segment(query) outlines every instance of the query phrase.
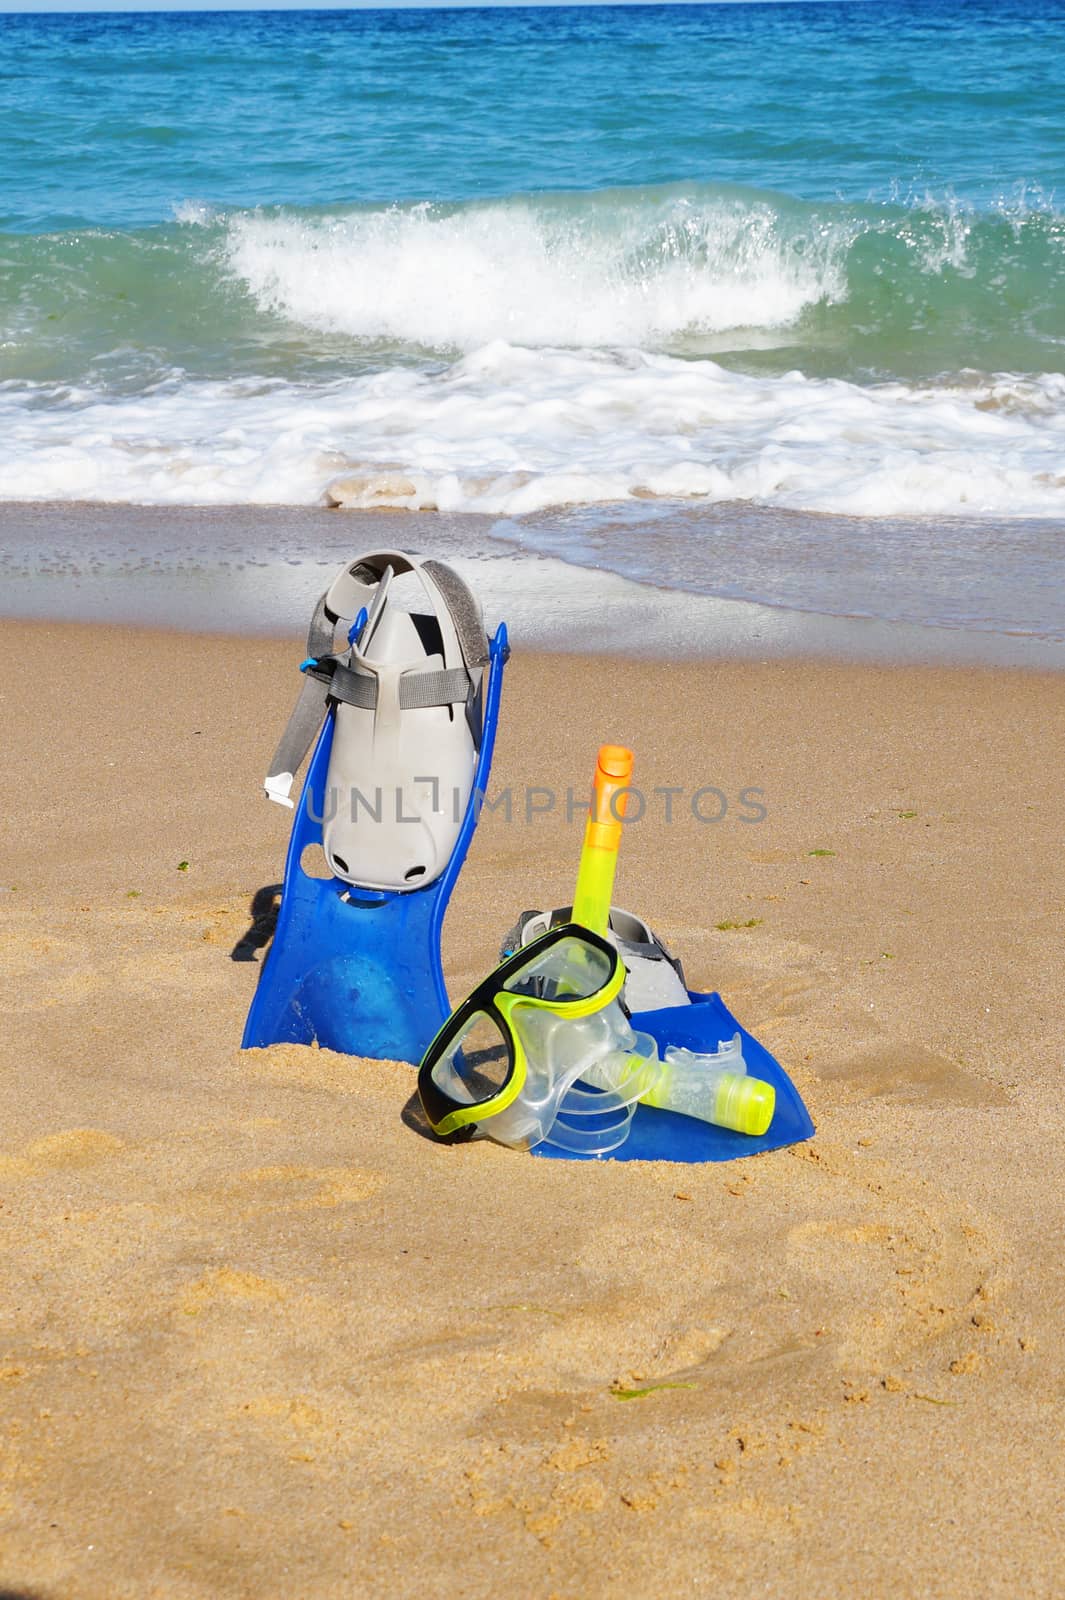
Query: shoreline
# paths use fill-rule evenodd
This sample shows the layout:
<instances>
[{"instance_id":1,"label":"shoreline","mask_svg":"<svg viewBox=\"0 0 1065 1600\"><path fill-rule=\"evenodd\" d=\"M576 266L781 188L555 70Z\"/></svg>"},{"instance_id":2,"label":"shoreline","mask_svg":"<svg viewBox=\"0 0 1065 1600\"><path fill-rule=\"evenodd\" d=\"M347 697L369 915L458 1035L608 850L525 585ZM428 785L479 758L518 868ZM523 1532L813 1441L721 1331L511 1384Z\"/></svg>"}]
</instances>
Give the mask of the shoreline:
<instances>
[{"instance_id":1,"label":"shoreline","mask_svg":"<svg viewBox=\"0 0 1065 1600\"><path fill-rule=\"evenodd\" d=\"M648 581L550 553L562 542L560 528L519 528L492 518L441 517L434 513L351 512L314 508L206 508L36 504L0 505L0 578L6 619L173 628L182 633L233 633L249 637L301 637L315 600L340 565L360 550L397 544L453 562L480 595L490 624L505 617L515 644L538 651L632 656L641 659L813 659L1065 669L1065 639L969 626L946 626L705 594ZM678 512L678 534L691 532Z\"/></svg>"}]
</instances>

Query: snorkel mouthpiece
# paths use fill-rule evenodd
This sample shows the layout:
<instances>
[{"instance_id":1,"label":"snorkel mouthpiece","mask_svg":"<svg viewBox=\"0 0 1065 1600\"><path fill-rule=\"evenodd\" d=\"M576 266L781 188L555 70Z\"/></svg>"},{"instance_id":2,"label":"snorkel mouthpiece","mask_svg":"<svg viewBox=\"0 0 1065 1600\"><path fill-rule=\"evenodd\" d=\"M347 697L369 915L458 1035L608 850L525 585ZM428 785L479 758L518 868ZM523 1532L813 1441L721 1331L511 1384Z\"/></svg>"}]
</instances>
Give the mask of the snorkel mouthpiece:
<instances>
[{"instance_id":1,"label":"snorkel mouthpiece","mask_svg":"<svg viewBox=\"0 0 1065 1600\"><path fill-rule=\"evenodd\" d=\"M642 1099L645 1104L696 1118L749 1136L760 1137L768 1131L775 1109L775 1089L771 1084L747 1075L742 1053L741 1036L737 1032L731 1041L722 1042L714 1053L697 1053L678 1047L669 1047L659 1066L659 1076Z\"/></svg>"},{"instance_id":2,"label":"snorkel mouthpiece","mask_svg":"<svg viewBox=\"0 0 1065 1600\"><path fill-rule=\"evenodd\" d=\"M749 1136L760 1137L766 1133L771 1123L775 1107L775 1089L769 1083L743 1075L722 1074L718 1082L713 1116L708 1119L717 1125Z\"/></svg>"},{"instance_id":3,"label":"snorkel mouthpiece","mask_svg":"<svg viewBox=\"0 0 1065 1600\"><path fill-rule=\"evenodd\" d=\"M599 750L572 911L573 921L601 935L607 932L618 852L634 764L633 752L625 747L607 744Z\"/></svg>"}]
</instances>

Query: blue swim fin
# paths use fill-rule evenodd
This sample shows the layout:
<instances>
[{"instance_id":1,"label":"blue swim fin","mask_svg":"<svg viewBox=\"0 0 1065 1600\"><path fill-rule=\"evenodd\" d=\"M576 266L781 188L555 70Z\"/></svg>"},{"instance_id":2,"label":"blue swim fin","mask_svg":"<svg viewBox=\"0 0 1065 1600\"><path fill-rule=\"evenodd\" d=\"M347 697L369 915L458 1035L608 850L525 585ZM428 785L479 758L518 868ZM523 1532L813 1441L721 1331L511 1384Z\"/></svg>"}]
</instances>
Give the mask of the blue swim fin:
<instances>
[{"instance_id":1,"label":"blue swim fin","mask_svg":"<svg viewBox=\"0 0 1065 1600\"><path fill-rule=\"evenodd\" d=\"M283 1043L317 1044L347 1054L417 1063L451 1010L441 968L440 937L446 907L476 826L489 779L505 663L509 653L505 623L491 639L472 790L450 855L440 874L423 887L403 890L362 888L339 877L311 878L300 863L308 845L324 845L323 820L328 827L327 788L338 707L329 705L296 811L288 849L277 927L264 962L243 1035L244 1049Z\"/></svg>"},{"instance_id":2,"label":"blue swim fin","mask_svg":"<svg viewBox=\"0 0 1065 1600\"><path fill-rule=\"evenodd\" d=\"M745 1065L750 1075L773 1084L777 1100L769 1129L761 1137L752 1137L674 1112L638 1105L626 1140L608 1155L594 1159L618 1160L666 1160L681 1163L722 1161L773 1150L811 1138L815 1128L797 1089L774 1057L735 1020L718 993L700 994L688 990L690 1004L632 1014L632 1028L654 1037L662 1054L670 1044L699 1052L712 1052L720 1042L740 1034ZM554 1159L588 1159L543 1141L531 1153Z\"/></svg>"}]
</instances>

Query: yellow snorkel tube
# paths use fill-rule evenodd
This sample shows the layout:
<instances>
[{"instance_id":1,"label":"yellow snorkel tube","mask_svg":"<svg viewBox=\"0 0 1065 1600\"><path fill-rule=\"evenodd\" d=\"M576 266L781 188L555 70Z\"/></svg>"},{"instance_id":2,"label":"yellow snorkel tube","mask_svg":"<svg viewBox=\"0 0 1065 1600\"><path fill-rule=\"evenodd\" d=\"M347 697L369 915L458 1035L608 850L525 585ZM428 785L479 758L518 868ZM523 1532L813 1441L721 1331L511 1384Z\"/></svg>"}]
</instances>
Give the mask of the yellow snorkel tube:
<instances>
[{"instance_id":1,"label":"yellow snorkel tube","mask_svg":"<svg viewBox=\"0 0 1065 1600\"><path fill-rule=\"evenodd\" d=\"M586 825L572 912L572 921L602 936L607 934L617 860L634 763L634 753L625 747L607 744L599 748L588 819Z\"/></svg>"},{"instance_id":2,"label":"yellow snorkel tube","mask_svg":"<svg viewBox=\"0 0 1065 1600\"><path fill-rule=\"evenodd\" d=\"M713 1054L670 1048L657 1063L658 1071L653 1084L641 1097L642 1102L658 1108L677 1111L758 1138L768 1130L775 1108L775 1088L761 1080L747 1076L738 1034L733 1042L723 1042ZM608 744L599 749L573 904L572 921L603 937L607 936L617 860L634 766L634 753L626 747ZM655 1045L648 1035L639 1035L643 1048Z\"/></svg>"}]
</instances>

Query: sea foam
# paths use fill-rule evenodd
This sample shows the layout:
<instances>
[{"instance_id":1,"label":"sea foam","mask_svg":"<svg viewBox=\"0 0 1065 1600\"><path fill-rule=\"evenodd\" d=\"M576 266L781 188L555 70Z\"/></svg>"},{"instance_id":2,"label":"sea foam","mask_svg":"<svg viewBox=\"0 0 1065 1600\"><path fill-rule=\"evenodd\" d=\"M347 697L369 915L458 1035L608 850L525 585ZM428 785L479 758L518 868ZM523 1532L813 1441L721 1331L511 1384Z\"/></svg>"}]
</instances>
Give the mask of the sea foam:
<instances>
[{"instance_id":1,"label":"sea foam","mask_svg":"<svg viewBox=\"0 0 1065 1600\"><path fill-rule=\"evenodd\" d=\"M123 396L92 389L23 384L0 387L0 497L198 504L315 503L518 515L556 506L664 498L730 501L869 516L936 513L1061 516L1065 508L1065 375L984 378L974 373L944 385L856 385L842 380L739 374L707 359L689 360L634 350L599 352L530 348L494 341L438 371L402 367L319 383L193 380L176 371L149 393Z\"/></svg>"}]
</instances>

